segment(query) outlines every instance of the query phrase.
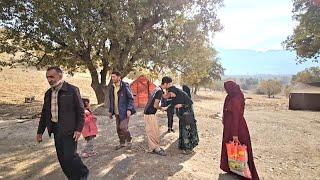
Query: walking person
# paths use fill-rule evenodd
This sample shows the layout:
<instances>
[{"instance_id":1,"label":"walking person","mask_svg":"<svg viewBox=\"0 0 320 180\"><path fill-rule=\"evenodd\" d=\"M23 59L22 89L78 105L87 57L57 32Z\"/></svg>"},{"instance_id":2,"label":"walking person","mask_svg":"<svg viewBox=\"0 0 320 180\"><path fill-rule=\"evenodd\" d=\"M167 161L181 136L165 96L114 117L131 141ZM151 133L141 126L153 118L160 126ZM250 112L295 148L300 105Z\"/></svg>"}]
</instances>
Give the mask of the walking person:
<instances>
[{"instance_id":1,"label":"walking person","mask_svg":"<svg viewBox=\"0 0 320 180\"><path fill-rule=\"evenodd\" d=\"M221 155L220 168L226 172L231 172L228 165L228 161L226 143L233 141L238 141L242 144L247 145L248 159L248 165L251 172L252 178L254 180L259 180L259 178L254 162L252 149L250 136L249 132L244 115L245 101L243 93L240 89L239 85L232 81L228 81L224 83L224 87L228 95L226 96L223 109L223 134Z\"/></svg>"},{"instance_id":2,"label":"walking person","mask_svg":"<svg viewBox=\"0 0 320 180\"><path fill-rule=\"evenodd\" d=\"M148 144L149 151L156 154L163 156L166 156L164 149L160 147L160 132L158 123L158 119L156 115L157 110L159 110L163 111L167 110L167 107L162 107L160 106L160 102L164 93L164 91L163 90L168 88L171 86L172 80L171 78L166 76L162 78L161 85L154 90L154 91L148 100L147 104L144 110L144 114L145 128Z\"/></svg>"},{"instance_id":3,"label":"walking person","mask_svg":"<svg viewBox=\"0 0 320 180\"><path fill-rule=\"evenodd\" d=\"M78 88L64 81L63 80L63 71L58 67L51 67L47 69L46 76L47 80L51 87L45 94L44 101L36 137L37 142L42 142L42 136L46 128L47 128L50 138L52 133L54 134L54 138L56 151L59 162L62 169L67 178L71 180L87 179L89 171L82 161L78 154L76 153L77 149L77 143L84 125L84 108Z\"/></svg>"},{"instance_id":4,"label":"walking person","mask_svg":"<svg viewBox=\"0 0 320 180\"><path fill-rule=\"evenodd\" d=\"M192 107L193 103L189 96L183 91L182 90L175 87L176 86L171 86L168 90L169 95L172 99L172 104L177 110L177 115L179 119L179 149L183 151L181 152L184 154L189 154L193 153L193 148L194 148L198 145L199 141L198 133L197 128L196 121L194 115L193 109Z\"/></svg>"},{"instance_id":5,"label":"walking person","mask_svg":"<svg viewBox=\"0 0 320 180\"><path fill-rule=\"evenodd\" d=\"M87 98L82 98L85 110L85 121L84 126L82 131L82 135L84 138L86 142L86 144L83 151L82 152L81 156L84 158L88 158L88 157L97 155L97 153L94 148L94 140L97 134L98 130L96 123L97 118L94 116L90 108L90 100Z\"/></svg>"},{"instance_id":6,"label":"walking person","mask_svg":"<svg viewBox=\"0 0 320 180\"><path fill-rule=\"evenodd\" d=\"M113 84L110 89L109 96L110 105L109 108L109 118L112 119L114 114L116 120L116 124L117 132L119 139L119 145L117 145L115 149L118 150L122 148L126 147L130 149L132 145L132 137L130 132L129 131L128 126L131 115L136 113L136 111L134 107L134 99L129 84L121 80L121 76L120 72L116 71L112 71L111 77Z\"/></svg>"}]
</instances>

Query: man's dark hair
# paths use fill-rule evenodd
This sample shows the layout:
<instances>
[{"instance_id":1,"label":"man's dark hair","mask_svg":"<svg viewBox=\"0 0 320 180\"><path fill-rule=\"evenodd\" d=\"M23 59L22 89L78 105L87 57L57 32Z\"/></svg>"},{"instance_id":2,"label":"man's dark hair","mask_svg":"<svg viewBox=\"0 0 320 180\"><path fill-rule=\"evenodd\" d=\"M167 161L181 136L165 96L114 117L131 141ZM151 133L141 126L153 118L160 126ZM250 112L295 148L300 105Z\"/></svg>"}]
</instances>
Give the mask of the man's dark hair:
<instances>
[{"instance_id":1,"label":"man's dark hair","mask_svg":"<svg viewBox=\"0 0 320 180\"><path fill-rule=\"evenodd\" d=\"M111 74L115 74L117 76L121 77L121 73L118 71L114 70Z\"/></svg>"},{"instance_id":2,"label":"man's dark hair","mask_svg":"<svg viewBox=\"0 0 320 180\"><path fill-rule=\"evenodd\" d=\"M47 71L54 70L58 73L61 74L63 73L62 69L60 67L56 66L51 66L53 67L49 67L47 70Z\"/></svg>"},{"instance_id":3,"label":"man's dark hair","mask_svg":"<svg viewBox=\"0 0 320 180\"><path fill-rule=\"evenodd\" d=\"M170 83L172 83L172 78L171 78L167 76L166 76L162 78L162 80L161 84Z\"/></svg>"}]
</instances>

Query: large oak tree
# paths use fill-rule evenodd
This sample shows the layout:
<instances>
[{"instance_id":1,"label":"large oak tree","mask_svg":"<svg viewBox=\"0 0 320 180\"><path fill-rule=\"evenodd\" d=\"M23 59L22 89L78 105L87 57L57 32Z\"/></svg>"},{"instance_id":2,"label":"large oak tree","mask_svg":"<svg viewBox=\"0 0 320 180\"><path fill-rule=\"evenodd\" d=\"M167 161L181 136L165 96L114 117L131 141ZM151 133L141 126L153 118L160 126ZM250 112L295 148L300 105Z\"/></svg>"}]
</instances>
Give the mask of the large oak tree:
<instances>
[{"instance_id":1,"label":"large oak tree","mask_svg":"<svg viewBox=\"0 0 320 180\"><path fill-rule=\"evenodd\" d=\"M136 66L148 64L153 62L165 61L168 54L168 49L174 44L183 44L188 37L181 27L186 25L179 19L187 19L197 24L193 25L199 33L206 37L209 32L214 32L220 29L219 21L216 16L216 10L221 4L221 0L95 0L86 1L80 0L6 0L0 2L1 10L1 18L0 23L3 28L0 38L0 47L2 51L14 54L18 52L23 52L23 57L9 63L1 61L2 65L25 64L41 68L50 65L59 65L63 67L70 73L87 70L90 72L92 81L91 85L96 95L98 103L104 103L106 94L104 89L108 83L108 74L113 70L119 70L125 77Z\"/></svg>"}]
</instances>

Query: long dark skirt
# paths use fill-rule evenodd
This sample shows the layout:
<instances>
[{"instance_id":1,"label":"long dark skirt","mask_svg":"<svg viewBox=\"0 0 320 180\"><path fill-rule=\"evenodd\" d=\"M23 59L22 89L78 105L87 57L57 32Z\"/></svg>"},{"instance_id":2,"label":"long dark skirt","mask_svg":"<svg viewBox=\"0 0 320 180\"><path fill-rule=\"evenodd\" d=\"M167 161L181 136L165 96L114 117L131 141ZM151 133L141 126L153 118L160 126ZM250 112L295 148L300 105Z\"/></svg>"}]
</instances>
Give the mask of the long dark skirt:
<instances>
[{"instance_id":1,"label":"long dark skirt","mask_svg":"<svg viewBox=\"0 0 320 180\"><path fill-rule=\"evenodd\" d=\"M182 114L184 115L179 115L179 149L184 150L191 150L198 145L199 141L198 133L197 128L196 121L194 117L193 113L186 112Z\"/></svg>"}]
</instances>

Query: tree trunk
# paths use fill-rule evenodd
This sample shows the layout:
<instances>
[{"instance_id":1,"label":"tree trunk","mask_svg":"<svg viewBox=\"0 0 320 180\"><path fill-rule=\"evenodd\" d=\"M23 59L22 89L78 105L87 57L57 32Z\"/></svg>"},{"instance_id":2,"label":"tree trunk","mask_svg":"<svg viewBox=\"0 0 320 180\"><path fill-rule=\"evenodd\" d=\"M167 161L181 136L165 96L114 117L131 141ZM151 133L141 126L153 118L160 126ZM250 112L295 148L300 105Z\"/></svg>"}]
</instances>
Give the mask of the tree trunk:
<instances>
[{"instance_id":1,"label":"tree trunk","mask_svg":"<svg viewBox=\"0 0 320 180\"><path fill-rule=\"evenodd\" d=\"M97 100L98 104L101 104L105 102L105 96L104 89L107 70L105 67L103 69L100 74L101 80L99 83L99 74L96 69L92 62L90 54L90 47L85 53L84 51L83 57L82 55L84 61L86 64L91 76L91 86L93 89L95 93Z\"/></svg>"},{"instance_id":2,"label":"tree trunk","mask_svg":"<svg viewBox=\"0 0 320 180\"><path fill-rule=\"evenodd\" d=\"M198 85L195 85L194 90L194 94L197 95L198 87Z\"/></svg>"},{"instance_id":3,"label":"tree trunk","mask_svg":"<svg viewBox=\"0 0 320 180\"><path fill-rule=\"evenodd\" d=\"M107 76L107 73L110 71L109 64L106 58L105 57L102 59L103 63L103 68L100 72L101 80L101 85L103 90L104 96L103 102L105 107L109 107L109 89L111 84L111 80L110 78L109 83L110 84L106 85L107 79L106 80Z\"/></svg>"},{"instance_id":4,"label":"tree trunk","mask_svg":"<svg viewBox=\"0 0 320 180\"><path fill-rule=\"evenodd\" d=\"M109 98L110 92L110 88L112 84L112 80L110 79L109 83L104 88L105 99L104 100L104 107L105 105L108 109L110 104Z\"/></svg>"},{"instance_id":5,"label":"tree trunk","mask_svg":"<svg viewBox=\"0 0 320 180\"><path fill-rule=\"evenodd\" d=\"M93 89L95 93L98 103L99 104L101 104L105 102L105 97L104 86L99 83L98 84L95 80L94 82L92 82L91 86Z\"/></svg>"}]
</instances>

